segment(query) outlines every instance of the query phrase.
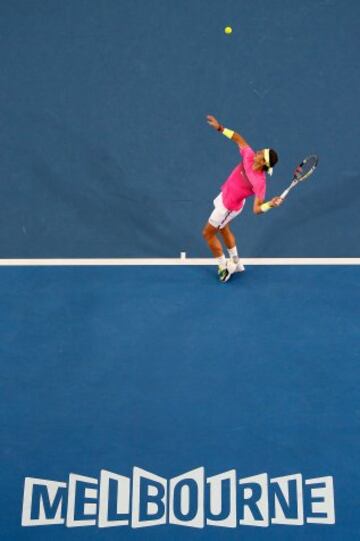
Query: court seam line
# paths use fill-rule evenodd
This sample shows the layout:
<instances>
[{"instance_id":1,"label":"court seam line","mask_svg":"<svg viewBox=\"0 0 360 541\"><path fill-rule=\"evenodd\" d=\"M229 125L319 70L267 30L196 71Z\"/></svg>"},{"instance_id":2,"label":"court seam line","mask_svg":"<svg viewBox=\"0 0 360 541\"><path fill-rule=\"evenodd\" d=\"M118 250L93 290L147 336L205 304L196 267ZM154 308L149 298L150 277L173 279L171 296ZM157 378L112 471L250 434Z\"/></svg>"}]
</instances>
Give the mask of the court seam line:
<instances>
[{"instance_id":1,"label":"court seam line","mask_svg":"<svg viewBox=\"0 0 360 541\"><path fill-rule=\"evenodd\" d=\"M191 265L200 266L204 265L208 266L217 264L213 258L192 258L181 257L177 258L54 258L22 259L0 259L0 266L6 267L7 266L140 266L163 265L180 265L184 266ZM242 258L241 260L244 265L326 265L360 265L360 258Z\"/></svg>"}]
</instances>

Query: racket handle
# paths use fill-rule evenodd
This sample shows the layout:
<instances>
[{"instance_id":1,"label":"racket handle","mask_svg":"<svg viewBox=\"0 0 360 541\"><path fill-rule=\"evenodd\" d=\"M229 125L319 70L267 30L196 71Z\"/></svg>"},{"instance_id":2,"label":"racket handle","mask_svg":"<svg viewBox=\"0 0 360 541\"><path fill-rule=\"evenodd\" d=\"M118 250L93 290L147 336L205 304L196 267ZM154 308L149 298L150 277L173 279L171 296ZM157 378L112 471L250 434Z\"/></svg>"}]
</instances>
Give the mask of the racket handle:
<instances>
[{"instance_id":1,"label":"racket handle","mask_svg":"<svg viewBox=\"0 0 360 541\"><path fill-rule=\"evenodd\" d=\"M289 192L291 188L290 187L288 188L279 196L281 199L285 199Z\"/></svg>"}]
</instances>

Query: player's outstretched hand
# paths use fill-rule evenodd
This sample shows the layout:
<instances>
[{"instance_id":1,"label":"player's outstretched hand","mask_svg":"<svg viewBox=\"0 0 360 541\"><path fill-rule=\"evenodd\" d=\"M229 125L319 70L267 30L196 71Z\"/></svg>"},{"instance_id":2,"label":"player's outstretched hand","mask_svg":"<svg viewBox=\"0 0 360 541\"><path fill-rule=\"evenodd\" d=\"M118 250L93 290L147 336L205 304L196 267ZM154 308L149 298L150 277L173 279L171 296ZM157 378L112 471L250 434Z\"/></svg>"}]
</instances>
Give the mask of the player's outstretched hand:
<instances>
[{"instance_id":1,"label":"player's outstretched hand","mask_svg":"<svg viewBox=\"0 0 360 541\"><path fill-rule=\"evenodd\" d=\"M207 120L208 124L214 128L214 129L218 130L220 128L220 124L215 117L211 115L207 115Z\"/></svg>"},{"instance_id":2,"label":"player's outstretched hand","mask_svg":"<svg viewBox=\"0 0 360 541\"><path fill-rule=\"evenodd\" d=\"M283 199L280 197L275 197L271 199L271 204L273 207L277 207L281 205L283 203Z\"/></svg>"}]
</instances>

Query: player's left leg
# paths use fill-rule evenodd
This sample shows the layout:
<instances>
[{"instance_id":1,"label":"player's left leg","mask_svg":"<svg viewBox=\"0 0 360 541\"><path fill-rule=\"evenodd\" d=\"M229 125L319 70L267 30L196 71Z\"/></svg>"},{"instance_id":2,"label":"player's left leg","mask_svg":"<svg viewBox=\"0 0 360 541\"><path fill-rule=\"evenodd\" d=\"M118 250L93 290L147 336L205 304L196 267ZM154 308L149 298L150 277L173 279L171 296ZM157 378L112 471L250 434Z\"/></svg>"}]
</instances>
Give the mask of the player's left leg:
<instances>
[{"instance_id":1,"label":"player's left leg","mask_svg":"<svg viewBox=\"0 0 360 541\"><path fill-rule=\"evenodd\" d=\"M230 228L230 224L228 224L219 230L223 238L225 244L228 250L232 249L232 248L236 247L236 240L234 235Z\"/></svg>"},{"instance_id":2,"label":"player's left leg","mask_svg":"<svg viewBox=\"0 0 360 541\"><path fill-rule=\"evenodd\" d=\"M218 275L220 281L225 282L230 278L231 274L228 270L225 255L224 256L222 245L220 241L217 237L218 231L219 233L219 228L214 226L208 222L203 229L203 236L209 247L213 255L217 262L218 266Z\"/></svg>"}]
</instances>

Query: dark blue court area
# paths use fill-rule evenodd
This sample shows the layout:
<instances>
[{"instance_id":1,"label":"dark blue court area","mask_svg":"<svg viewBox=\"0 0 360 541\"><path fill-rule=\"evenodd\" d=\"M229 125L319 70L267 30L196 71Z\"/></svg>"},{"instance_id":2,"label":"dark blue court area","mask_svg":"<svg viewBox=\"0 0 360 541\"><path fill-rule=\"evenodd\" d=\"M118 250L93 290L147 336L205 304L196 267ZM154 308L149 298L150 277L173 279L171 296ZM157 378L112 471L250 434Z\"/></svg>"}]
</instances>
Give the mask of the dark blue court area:
<instances>
[{"instance_id":1,"label":"dark blue court area","mask_svg":"<svg viewBox=\"0 0 360 541\"><path fill-rule=\"evenodd\" d=\"M217 283L214 267L129 267L0 268L2 373L1 380L1 538L5 540L140 540L145 541L182 540L357 540L359 533L357 492L360 481L358 463L360 447L358 389L359 370L358 267L252 266L225 285ZM210 478L235 469L237 520L270 520L268 528L240 525L235 528L218 527L205 523L209 516L219 521L235 510L229 503L230 477L221 484L222 505L214 504ZM100 500L107 511L106 520L126 520L124 527L99 528ZM67 520L69 524L21 526L21 520L35 521ZM204 528L190 528L168 522L200 520L205 520ZM270 518L297 520L302 513L304 525L275 524ZM321 524L318 519L327 519L333 504L336 524ZM165 524L143 527L150 520L164 520ZM141 528L131 528L130 521L143 521ZM92 522L86 527L71 527L86 520ZM284 485L278 480L298 474ZM44 480L61 484L44 484Z\"/></svg>"},{"instance_id":2,"label":"dark blue court area","mask_svg":"<svg viewBox=\"0 0 360 541\"><path fill-rule=\"evenodd\" d=\"M360 115L359 87L360 5L356 0L91 0L2 0L0 7L0 148L0 258L42 258L176 257L184 250L192 257L208 257L208 250L200 235L219 189L239 160L237 147L206 125L205 114L214 114L224 125L241 133L255 149L273 146L281 157L266 191L269 198L281 193L290 181L294 168L307 154L318 153L321 162L313 178L288 199L285 206L261 219L252 215L250 203L234 226L244 257L358 257L360 185L359 165ZM224 35L225 26L233 27L232 35Z\"/></svg>"}]
</instances>

